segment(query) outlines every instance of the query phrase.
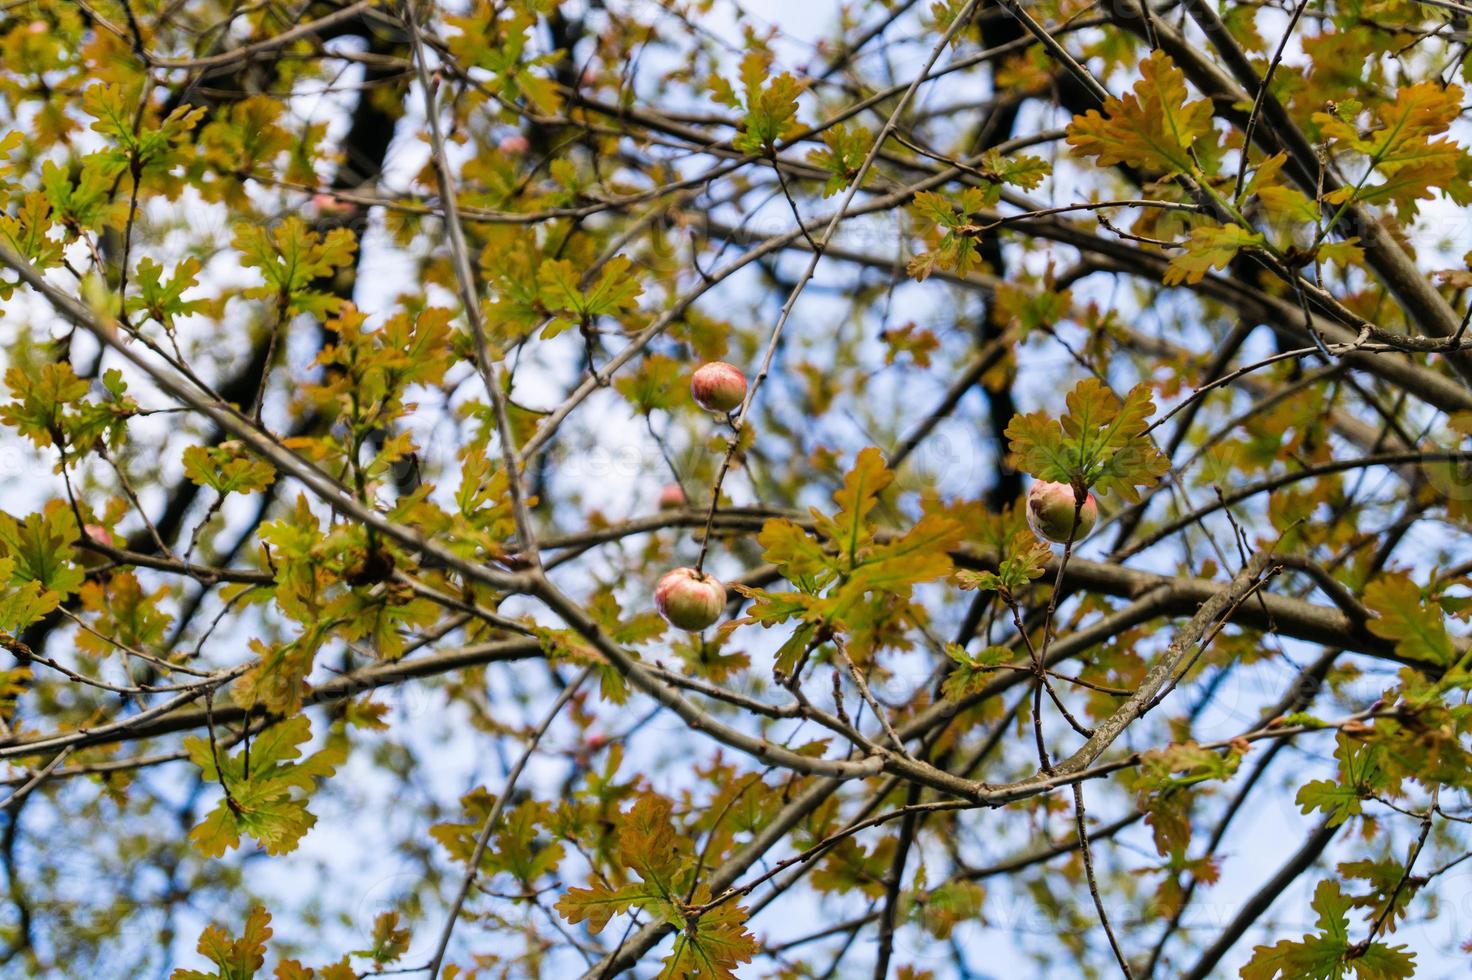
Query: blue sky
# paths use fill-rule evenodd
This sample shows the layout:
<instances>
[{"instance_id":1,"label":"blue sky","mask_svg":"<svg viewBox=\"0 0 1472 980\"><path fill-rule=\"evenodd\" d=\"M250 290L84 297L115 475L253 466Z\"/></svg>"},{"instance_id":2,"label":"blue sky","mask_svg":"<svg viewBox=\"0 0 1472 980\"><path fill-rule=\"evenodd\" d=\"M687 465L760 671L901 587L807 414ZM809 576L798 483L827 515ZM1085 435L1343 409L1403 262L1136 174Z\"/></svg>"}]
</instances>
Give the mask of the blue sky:
<instances>
[{"instance_id":1,"label":"blue sky","mask_svg":"<svg viewBox=\"0 0 1472 980\"><path fill-rule=\"evenodd\" d=\"M277 933L339 946L362 941L376 912L392 906L419 880L414 862L384 851L383 844L412 828L418 817L388 796L390 785L361 754L334 781L337 792L318 796L319 826L292 858L251 861L252 887L280 896ZM614 395L596 395L568 427L564 478L579 482L584 504L617 515L647 511L664 476L641 425ZM440 698L409 684L379 696L393 706L395 730L407 733L428 762L416 772L416 791L448 805L473 786L501 786L508 742L496 752L460 711L445 711ZM1201 945L1295 848L1311 825L1283 789L1258 792L1230 838L1223 881L1199 894L1187 922L1202 922ZM999 882L991 884L982 922L961 927L960 942L974 961L974 977L1034 975L1028 949L1054 941L1055 925L1031 898L1011 893ZM1467 966L1455 947L1472 935L1472 872L1443 879L1437 920L1420 919L1420 911L1392 938L1417 950L1424 977L1463 976ZM1240 732L1293 671L1281 662L1234 674L1202 709L1194 731L1201 740ZM995 459L973 422L981 405L973 394L956 422L943 426L921 461L943 470L957 493L982 484ZM625 771L661 772L661 790L677 789L690 737L675 719L661 716L632 741ZM1035 843L1039 836L1063 839L1072 823L1062 814L1040 829L1006 812L975 814L968 844L979 855L1004 856ZM746 8L793 39L783 50L800 59L833 21L834 3L754 0ZM794 316L796 337L817 337L851 316L847 303L822 291L854 283L853 269L827 262ZM33 476L51 464L4 434L0 440L0 472L11 513L25 513L54 491ZM1309 873L1289 890L1225 962L1235 967L1265 935L1295 937L1313 925L1305 895L1324 874ZM1017 390L1024 409L1059 404L1058 380L1073 364L1058 347L1031 346L1022 355ZM365 242L357 301L366 310L382 309L409 281L409 273L371 232ZM526 690L542 684L540 673L515 667L488 673L487 700L513 725L540 715L540 701L524 706ZM893 302L905 320L947 325L955 320L958 305L978 302L936 285L897 287ZM775 938L797 935L854 910L798 900L755 921L757 932ZM1104 304L1117 304L1162 330L1195 339L1184 307L1133 310L1129 295L1102 279L1079 290ZM930 404L945 386L944 376L926 380L899 373L877 377L872 394L877 403ZM321 928L290 920L294 897L324 881L346 920ZM743 274L708 298L713 309L747 309L774 318L780 295L752 304L754 276ZM1154 860L1147 832L1138 828L1101 852L1105 861L1136 867ZM570 347L541 364L530 360L517 380L529 397L553 389ZM389 183L399 187L422 164L424 147L406 131L392 152ZM1325 769L1331 738L1317 735L1290 749L1289 775ZM946 977L948 952L906 929L898 948ZM1468 231L1463 215L1432 211L1425 241L1449 237L1448 256ZM434 907L418 924L409 963L426 956L444 911ZM183 923L177 951L181 963L194 962L193 939L218 910L201 908L195 921ZM564 773L560 764L537 763L524 778L541 793L553 793ZM1091 814L1102 822L1126 811L1123 795L1096 790ZM185 775L157 772L144 777L163 795L187 792ZM836 424L823 434L852 450L863 445L866 433ZM756 219L769 229L787 227L786 205L772 204ZM756 635L745 640L758 665L780 638ZM739 24L723 14L704 25L739 42ZM869 244L887 237L881 222L850 232ZM1175 555L1164 551L1143 556L1142 567L1169 568ZM1368 681L1345 700L1373 701L1375 681ZM466 922L457 943L479 949L473 923ZM1125 928L1132 949L1155 930ZM867 961L868 947L861 943L847 962L852 969ZM1056 183L1039 192L1052 202L1068 198ZM607 711L609 732L634 720ZM1192 696L1180 694L1166 708L1179 713ZM1289 644L1285 652L1302 662L1311 652ZM1266 338L1259 338L1242 357L1267 350ZM303 345L294 358L300 370L310 353ZM1017 260L1042 263L1048 255L1029 254ZM331 119L333 106L326 102L314 109ZM1082 549L1087 557L1101 546L1097 539ZM737 480L732 490L750 495L750 488ZM786 260L794 273L806 258ZM778 383L767 396L782 401Z\"/></svg>"}]
</instances>

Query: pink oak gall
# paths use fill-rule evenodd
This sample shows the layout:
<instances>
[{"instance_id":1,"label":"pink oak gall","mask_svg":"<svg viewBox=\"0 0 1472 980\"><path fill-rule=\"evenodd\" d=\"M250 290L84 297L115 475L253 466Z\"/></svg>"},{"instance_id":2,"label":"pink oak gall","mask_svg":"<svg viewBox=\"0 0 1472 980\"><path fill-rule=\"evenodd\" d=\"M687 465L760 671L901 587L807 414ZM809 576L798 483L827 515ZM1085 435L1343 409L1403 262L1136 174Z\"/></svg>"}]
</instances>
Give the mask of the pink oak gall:
<instances>
[{"instance_id":1,"label":"pink oak gall","mask_svg":"<svg viewBox=\"0 0 1472 980\"><path fill-rule=\"evenodd\" d=\"M743 373L733 365L720 361L703 364L692 376L691 389L694 399L701 407L713 412L728 413L741 405L747 391L747 382Z\"/></svg>"},{"instance_id":2,"label":"pink oak gall","mask_svg":"<svg viewBox=\"0 0 1472 980\"><path fill-rule=\"evenodd\" d=\"M1092 493L1087 494L1084 504L1078 512L1078 527L1073 529L1075 511L1077 505L1074 488L1064 483L1038 481L1031 486L1027 499L1027 516L1030 527L1042 538L1059 543L1068 543L1072 529L1072 541L1077 542L1086 538L1095 526L1099 515L1097 501Z\"/></svg>"},{"instance_id":3,"label":"pink oak gall","mask_svg":"<svg viewBox=\"0 0 1472 980\"><path fill-rule=\"evenodd\" d=\"M711 625L720 615L726 604L726 591L723 585L713 577L685 566L671 571L661 578L655 590L655 604L660 615L673 626L686 631L697 632Z\"/></svg>"}]
</instances>

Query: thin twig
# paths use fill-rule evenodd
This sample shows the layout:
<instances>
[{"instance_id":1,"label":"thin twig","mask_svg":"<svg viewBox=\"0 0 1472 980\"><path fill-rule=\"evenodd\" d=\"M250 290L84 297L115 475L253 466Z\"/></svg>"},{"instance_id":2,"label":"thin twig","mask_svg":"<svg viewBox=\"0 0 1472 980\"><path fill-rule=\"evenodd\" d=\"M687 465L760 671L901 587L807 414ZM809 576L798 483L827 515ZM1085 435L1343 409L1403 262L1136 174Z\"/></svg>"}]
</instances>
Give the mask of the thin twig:
<instances>
[{"instance_id":1,"label":"thin twig","mask_svg":"<svg viewBox=\"0 0 1472 980\"><path fill-rule=\"evenodd\" d=\"M482 318L479 294L459 214L453 178L440 125L436 83L431 78L427 67L413 0L405 0L402 7L404 21L410 35L418 81L422 89L435 169L440 188L446 228L448 232L461 300L474 342L476 363L492 404L519 538L519 557L534 570L540 567L540 557L522 482L521 467L510 421L506 394L494 365Z\"/></svg>"},{"instance_id":2,"label":"thin twig","mask_svg":"<svg viewBox=\"0 0 1472 980\"><path fill-rule=\"evenodd\" d=\"M797 301L812 278L835 232L848 213L849 206L860 189L886 141L894 130L901 115L944 51L963 26L969 22L980 0L969 0L931 51L920 71L903 93L870 147L840 202L813 248L811 258L786 299L769 337L759 369L732 421L737 434L726 454L712 490L707 525L696 567L701 570L710 540L710 525L719 502L722 483L740 444L740 434L757 393L770 371L784 328ZM807 236L806 227L800 224L801 235Z\"/></svg>"},{"instance_id":3,"label":"thin twig","mask_svg":"<svg viewBox=\"0 0 1472 980\"><path fill-rule=\"evenodd\" d=\"M453 902L437 943L436 950L426 969L430 980L437 980L452 934L465 901L478 876L479 866L491 836L525 766L552 722L570 700L592 671L592 667L585 667L575 679L564 687L543 719L531 735L521 754L509 772L502 790L484 821L478 833L461 886Z\"/></svg>"},{"instance_id":4,"label":"thin twig","mask_svg":"<svg viewBox=\"0 0 1472 980\"><path fill-rule=\"evenodd\" d=\"M1074 783L1073 788L1075 821L1079 848L1082 857L1090 892L1100 921L1123 976L1129 980L1133 980L1133 972L1122 950L1108 917L1097 883L1087 825L1082 783Z\"/></svg>"}]
</instances>

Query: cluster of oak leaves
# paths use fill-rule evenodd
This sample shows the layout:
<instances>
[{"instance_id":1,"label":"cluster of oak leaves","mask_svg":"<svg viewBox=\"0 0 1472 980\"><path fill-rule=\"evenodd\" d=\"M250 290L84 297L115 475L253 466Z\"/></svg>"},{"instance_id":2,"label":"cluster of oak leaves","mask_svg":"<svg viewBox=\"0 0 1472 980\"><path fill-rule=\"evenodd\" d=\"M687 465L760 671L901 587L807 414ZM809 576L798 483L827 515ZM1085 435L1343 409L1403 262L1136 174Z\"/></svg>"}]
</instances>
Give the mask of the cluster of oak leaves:
<instances>
[{"instance_id":1,"label":"cluster of oak leaves","mask_svg":"<svg viewBox=\"0 0 1472 980\"><path fill-rule=\"evenodd\" d=\"M1090 533L1100 514L1095 492L1133 502L1167 470L1146 432L1155 407L1145 384L1120 398L1094 378L1075 386L1060 419L1041 412L1015 417L1007 431L1015 463L1036 477L1024 515L999 515L991 529L999 560L995 571L956 570L948 554L968 535L959 520L939 512L926 514L904 534L883 541L870 513L893 478L877 448L862 451L838 492L833 514L816 514L813 531L785 519L770 519L758 537L766 556L797 589L783 592L736 586L752 603L747 616L721 628L800 622L777 655L777 672L792 672L822 627L876 592L905 594L917 584L948 578L963 588L993 590L1009 602L1042 574L1054 555L1046 540L1070 545ZM677 828L670 800L647 792L614 818L623 877L566 889L556 907L568 921L599 931L616 915L635 910L680 926L666 965L672 975L726 976L758 951L739 904L713 896L700 882L692 835ZM246 753L220 753L201 735L184 743L205 778L233 788L189 834L202 853L219 856L249 835L271 853L289 852L315 821L305 805L316 780L330 776L344 756L336 744L302 758L311 734L308 718L299 713L259 734ZM8 549L3 570L22 584L5 595L0 623L24 623L54 606L61 595L80 587L86 604L100 610L104 604L100 588L64 559L80 536L67 508L53 507L22 522L0 514L0 540ZM559 819L545 804L528 803L512 808L482 866L529 882L556 869L564 854L561 844L534 843L540 825L557 828ZM109 409L84 399L85 388L29 383L16 376L11 385L26 389L26 397L3 407L6 422L28 429L77 433L89 414ZM655 600L660 613L681 629L698 630L712 623L726 603L722 585L692 569L677 569L662 580ZM263 964L270 916L256 908L238 938L213 925L202 935L198 949L220 967L219 975L180 969L174 980L250 975ZM465 798L466 822L437 825L432 834L456 859L467 862L494 797L480 790ZM1001 647L974 654L954 645L946 695L960 698L1013 653ZM1372 592L1365 600L1385 618L1375 627L1390 638L1417 643L1432 623L1405 618L1410 598ZM408 950L409 934L392 911L378 917L370 946L353 954L387 966ZM746 381L731 365L705 365L721 374L714 391L695 384L697 401L715 412L729 412L742 403ZM243 459L192 462L199 479L237 487L271 478ZM1360 803L1355 788L1325 781L1307 786L1301 802L1348 817ZM1214 753L1184 754L1150 761L1164 784L1182 769L1221 772L1232 764ZM1319 937L1259 949L1258 966L1272 975L1272 962L1325 954ZM355 975L348 957L314 972L288 959L275 968L279 980L313 977L342 980ZM1349 901L1332 882L1323 884L1314 901L1327 923L1347 915ZM1385 956L1409 969L1411 956L1402 949L1376 944L1369 963ZM1171 805L1162 798L1156 833L1169 834ZM278 549L288 544L287 522L267 532ZM865 625L856 619L849 643L862 645ZM547 635L553 647L573 642L567 634ZM619 686L617 675L603 674L606 693ZM110 537L102 525L88 525L89 536ZM278 560L277 573L291 576L290 562ZM299 508L297 520L316 522Z\"/></svg>"},{"instance_id":2,"label":"cluster of oak leaves","mask_svg":"<svg viewBox=\"0 0 1472 980\"><path fill-rule=\"evenodd\" d=\"M963 538L960 523L937 509L901 535L881 540L869 514L891 477L877 449L860 453L828 515L817 515L812 531L780 518L769 522L758 539L793 591L737 587L752 603L745 618L723 627L796 625L777 655L777 670L790 672L824 627L876 591L903 594L916 585L945 579L1010 598L1042 575L1054 552L1038 537L1068 545L1086 536L1100 516L1095 493L1133 503L1168 467L1146 434L1153 404L1143 384L1121 398L1091 378L1074 387L1061 420L1040 412L1016 417L1007 431L1017 467L1037 478L1025 513L995 520L996 571L956 571L947 553ZM402 649L401 630L434 617L432 605L407 600L365 611L354 593L337 596L328 612L307 606L323 557L366 554L361 528L322 530L306 503L264 530L278 578L274 598L307 628L293 644L259 648L262 664L237 682L239 699L289 717L253 739L248 753L220 753L202 736L184 742L204 778L232 788L189 834L201 853L218 857L250 836L271 854L289 852L313 824L307 796L344 758L340 744L303 756L311 725L299 711L313 654L345 622L362 621L386 658ZM438 382L450 360L449 311L399 316L371 332L358 312L339 310L310 285L344 265L355 244L344 229L320 236L289 220L271 229L242 226L232 244L265 281L251 296L279 302L282 315L334 313L334 342L319 361L342 369L306 397L337 412L348 389L378 395L350 428L378 424L400 410L407 385ZM758 950L740 906L703 890L690 835L677 827L669 800L647 793L615 817L622 877L568 889L556 906L567 920L597 930L632 909L679 926L668 972L724 976ZM125 508L77 517L62 504L20 520L0 513L0 577L11 584L0 600L0 628L9 639L76 594L99 635L147 642L158 615L132 571L89 581L73 559L82 534L108 545ZM49 168L15 215L0 215L0 237L39 270L60 267L68 237L97 223L119 168L158 182L173 181L179 151L199 117L186 111L140 133L120 92L98 84L82 100L110 148L88 159L77 179ZM1157 51L1144 61L1137 90L1074 122L1072 146L1102 165L1118 163L1202 178L1217 169L1223 148L1209 141L1211 106L1189 100L1182 75ZM1410 210L1456 163L1436 149L1460 106L1460 89L1408 86L1381 113L1384 135L1362 136L1348 104L1319 120L1327 138L1364 153L1389 179L1356 187L1342 198ZM14 395L0 419L38 444L75 457L123 439L125 423L139 411L118 371L105 373L100 398L64 362L6 376ZM1407 578L1388 575L1367 590L1363 602L1379 616L1368 625L1408 658L1450 668L1404 695L1428 710L1465 678L1440 613ZM1316 890L1317 934L1258 949L1247 976L1302 975L1343 958L1349 945L1344 923L1353 902L1331 881ZM933 223L932 249L910 266L918 279L939 267L964 272L976 257L968 213L992 202L984 191L968 191L958 199L919 194L914 209ZM1317 781L1302 788L1298 801L1342 821L1358 813L1363 791L1398 784L1408 753L1392 769L1381 750L1341 741L1341 763L1360 776L1353 782ZM533 802L509 810L486 865L529 882L557 867L561 845L530 846L539 826L556 828L560 816ZM1248 248L1289 256L1244 219L1196 229L1171 261L1166 284L1197 281ZM200 308L184 296L196 283L198 262L188 258L171 272L143 258L120 313L165 328ZM510 532L503 475L475 468L470 451L458 507L477 519L454 529L467 553L491 553ZM178 970L176 980L251 976L263 966L270 916L257 908L238 934L211 925L198 942L219 973ZM660 581L654 600L662 616L680 629L703 630L725 606L725 589L701 570L677 568ZM186 452L186 475L222 496L260 492L276 475L235 443ZM1307 220L1316 205L1278 179L1279 159L1259 165L1241 194L1284 222ZM559 263L548 263L567 323L633 299L602 290L629 268L623 259L586 292ZM745 378L731 365L707 364L694 374L695 399L714 412L731 412L746 398ZM434 827L435 838L463 862L493 799L481 792L466 798L466 822ZM946 694L960 695L1011 652L955 650ZM1360 976L1408 976L1414 959L1402 948L1376 943L1355 953ZM395 963L409 946L395 913L384 913L361 956L380 966ZM1167 750L1142 768L1160 778L1232 765L1230 760ZM1047 164L1026 157L988 162L995 186L1035 187ZM347 958L314 970L286 960L275 968L279 980L356 977ZM1156 838L1172 833L1168 799L1152 797L1148 779L1138 783L1144 807L1157 807ZM1316 244L1321 261L1352 263L1359 259L1353 240ZM853 620L848 641L859 655L888 624ZM842 179L863 137L829 147L836 179ZM567 632L546 631L545 644L562 656L587 655ZM781 120L768 138L756 118L744 131L756 151L782 133ZM420 499L395 516L422 526L436 523ZM371 465L385 470L408 450L390 443ZM0 139L0 159L20 145L19 133ZM620 678L602 668L605 692L619 693ZM1242 216L1241 201L1221 201L1225 213ZM262 103L246 101L236 112L262 111ZM0 168L0 192L13 191ZM0 296L16 287L0 279Z\"/></svg>"},{"instance_id":3,"label":"cluster of oak leaves","mask_svg":"<svg viewBox=\"0 0 1472 980\"><path fill-rule=\"evenodd\" d=\"M933 513L891 542L879 545L869 514L892 479L877 448L862 451L835 498L837 512L820 518L813 534L782 518L768 521L760 541L800 592L778 593L737 586L754 603L749 617L724 626L782 622L793 599L810 609L821 603L839 612L865 593L896 590L950 576L964 589L994 590L1008 598L1042 575L1054 552L1040 538L1070 546L1090 533L1099 517L1097 499L1086 487L1108 488L1131 501L1165 471L1165 459L1142 434L1155 405L1142 384L1121 400L1095 379L1084 380L1073 390L1062 421L1041 412L1015 418L1008 431L1017 460L1039 476L1028 496L1024 527L1015 520L997 522L1007 544L996 572L955 571L948 554L965 536L959 521ZM615 915L636 909L680 926L665 968L669 976L729 977L759 949L745 925L746 909L712 894L701 882L692 836L677 830L670 800L646 793L615 819L621 866L633 876L567 889L555 906L568 921L600 932ZM221 854L248 833L273 853L290 849L314 822L301 797L317 779L331 775L342 756L330 747L299 761L299 747L311 738L308 719L300 714L263 732L253 743L248 769L243 755L220 757L203 737L186 739L192 758L209 781L224 778L234 788L235 803L224 800L190 834L206 853ZM512 809L484 864L528 882L555 869L564 854L560 844L532 846L538 820L551 818L533 803ZM711 576L683 567L664 575L654 596L659 613L679 629L698 631L714 623L726 604L726 589ZM198 950L220 966L220 974L178 969L172 980L248 977L263 965L271 916L261 908L252 910L238 939L214 925L202 935ZM747 383L738 368L719 362L696 369L691 393L702 408L728 414L744 402ZM467 822L437 825L431 832L458 860L469 861L481 823L495 804L491 795L479 790L465 798ZM371 945L353 954L387 966L407 952L411 935L394 912L384 912L375 921ZM974 657L953 643L948 650L956 662L946 692L958 697L996 665L989 657L1003 648ZM288 959L276 968L276 980L348 980L357 976L347 955L338 963L314 971ZM820 619L801 626L777 654L777 671L792 671L818 632Z\"/></svg>"}]
</instances>

